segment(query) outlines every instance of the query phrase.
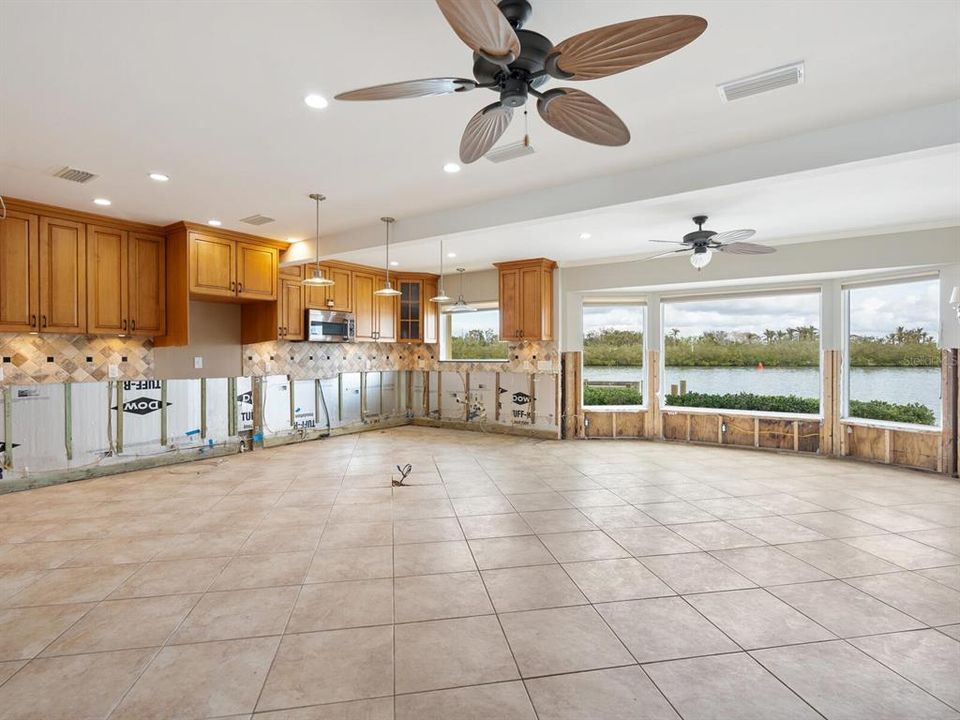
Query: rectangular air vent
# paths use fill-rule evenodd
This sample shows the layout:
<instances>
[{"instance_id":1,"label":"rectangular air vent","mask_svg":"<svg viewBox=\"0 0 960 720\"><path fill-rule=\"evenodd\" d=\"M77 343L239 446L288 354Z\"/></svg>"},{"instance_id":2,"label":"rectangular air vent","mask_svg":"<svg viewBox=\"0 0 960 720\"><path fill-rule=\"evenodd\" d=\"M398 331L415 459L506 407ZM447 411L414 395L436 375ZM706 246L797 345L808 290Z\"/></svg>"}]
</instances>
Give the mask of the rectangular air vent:
<instances>
[{"instance_id":1,"label":"rectangular air vent","mask_svg":"<svg viewBox=\"0 0 960 720\"><path fill-rule=\"evenodd\" d=\"M491 162L498 163L524 156L533 153L535 148L526 141L520 141L493 149L486 154L485 158Z\"/></svg>"},{"instance_id":2,"label":"rectangular air vent","mask_svg":"<svg viewBox=\"0 0 960 720\"><path fill-rule=\"evenodd\" d=\"M270 217L259 214L256 214L240 219L240 222L258 226L270 223L275 221L275 219Z\"/></svg>"},{"instance_id":3,"label":"rectangular air vent","mask_svg":"<svg viewBox=\"0 0 960 720\"><path fill-rule=\"evenodd\" d=\"M97 177L98 176L87 171L77 169L66 166L54 173L55 177L78 183L85 183Z\"/></svg>"},{"instance_id":4,"label":"rectangular air vent","mask_svg":"<svg viewBox=\"0 0 960 720\"><path fill-rule=\"evenodd\" d=\"M720 84L717 88L724 103L771 91L779 88L802 84L804 80L804 63L800 62L776 68L747 77Z\"/></svg>"}]
</instances>

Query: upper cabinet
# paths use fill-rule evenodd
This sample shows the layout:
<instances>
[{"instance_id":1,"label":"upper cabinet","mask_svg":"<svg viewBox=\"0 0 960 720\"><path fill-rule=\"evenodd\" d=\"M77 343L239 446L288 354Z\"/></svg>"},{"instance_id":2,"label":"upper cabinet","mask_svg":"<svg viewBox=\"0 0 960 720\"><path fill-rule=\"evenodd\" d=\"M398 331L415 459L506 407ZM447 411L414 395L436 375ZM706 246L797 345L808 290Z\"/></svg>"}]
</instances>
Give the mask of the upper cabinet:
<instances>
[{"instance_id":1,"label":"upper cabinet","mask_svg":"<svg viewBox=\"0 0 960 720\"><path fill-rule=\"evenodd\" d=\"M327 309L344 312L353 312L353 283L352 272L348 269L332 266L320 265L324 277L334 280L334 285L322 286L305 285L304 290L306 307L314 309ZM310 265L303 266L305 278L312 277L314 266Z\"/></svg>"},{"instance_id":2,"label":"upper cabinet","mask_svg":"<svg viewBox=\"0 0 960 720\"><path fill-rule=\"evenodd\" d=\"M39 219L37 215L8 210L5 219L0 222L0 332L39 332Z\"/></svg>"},{"instance_id":3,"label":"upper cabinet","mask_svg":"<svg viewBox=\"0 0 960 720\"><path fill-rule=\"evenodd\" d=\"M88 333L93 334L109 334L155 336L163 334L165 327L165 242L163 237L144 233L90 225L87 229L87 305Z\"/></svg>"},{"instance_id":4,"label":"upper cabinet","mask_svg":"<svg viewBox=\"0 0 960 720\"><path fill-rule=\"evenodd\" d=\"M83 334L87 332L86 313L86 227L83 223L23 213L11 209L0 223L0 331L17 332Z\"/></svg>"},{"instance_id":5,"label":"upper cabinet","mask_svg":"<svg viewBox=\"0 0 960 720\"><path fill-rule=\"evenodd\" d=\"M438 339L438 309L436 303L430 302L430 298L436 296L438 282L436 276L411 277L401 276L398 285L401 292L399 299L399 335L397 339L401 342L413 342L436 343Z\"/></svg>"},{"instance_id":6,"label":"upper cabinet","mask_svg":"<svg viewBox=\"0 0 960 720\"><path fill-rule=\"evenodd\" d=\"M278 296L279 266L279 254L277 248L250 242L240 241L210 233L189 232L189 258L190 294L199 298L218 298L248 300L276 300Z\"/></svg>"},{"instance_id":7,"label":"upper cabinet","mask_svg":"<svg viewBox=\"0 0 960 720\"><path fill-rule=\"evenodd\" d=\"M523 340L553 340L553 271L556 266L555 261L539 258L535 259L495 264L499 271L500 336L502 341Z\"/></svg>"},{"instance_id":8,"label":"upper cabinet","mask_svg":"<svg viewBox=\"0 0 960 720\"><path fill-rule=\"evenodd\" d=\"M40 272L39 282L40 292L40 332L83 334L87 332L86 313L86 227L83 223L41 216L39 250Z\"/></svg>"}]
</instances>

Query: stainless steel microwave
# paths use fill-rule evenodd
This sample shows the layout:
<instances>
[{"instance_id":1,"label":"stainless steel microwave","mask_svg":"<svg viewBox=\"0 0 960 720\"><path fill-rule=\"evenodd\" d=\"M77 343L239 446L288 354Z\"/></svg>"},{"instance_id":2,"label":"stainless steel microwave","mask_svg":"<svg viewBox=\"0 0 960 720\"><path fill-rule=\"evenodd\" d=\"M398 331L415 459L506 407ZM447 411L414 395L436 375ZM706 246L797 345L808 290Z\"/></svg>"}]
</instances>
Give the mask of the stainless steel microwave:
<instances>
[{"instance_id":1,"label":"stainless steel microwave","mask_svg":"<svg viewBox=\"0 0 960 720\"><path fill-rule=\"evenodd\" d=\"M315 342L353 342L355 338L355 318L353 313L316 309L307 309L306 316L307 340Z\"/></svg>"}]
</instances>

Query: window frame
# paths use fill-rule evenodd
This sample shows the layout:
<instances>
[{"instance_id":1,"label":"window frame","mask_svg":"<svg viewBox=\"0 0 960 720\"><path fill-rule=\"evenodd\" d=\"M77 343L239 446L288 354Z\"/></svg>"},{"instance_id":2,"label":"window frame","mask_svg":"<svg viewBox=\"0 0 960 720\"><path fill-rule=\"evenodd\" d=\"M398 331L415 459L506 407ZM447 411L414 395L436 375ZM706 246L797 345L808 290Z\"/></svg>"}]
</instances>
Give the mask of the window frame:
<instances>
[{"instance_id":1,"label":"window frame","mask_svg":"<svg viewBox=\"0 0 960 720\"><path fill-rule=\"evenodd\" d=\"M445 312L448 308L453 307L452 303L440 305L439 311L439 321L440 325L439 340L439 362L444 363L508 363L510 358L468 359L455 359L450 357L452 337L452 322L456 314ZM482 302L473 302L469 304L477 308L478 312L483 311L495 310L499 312L499 303L495 301L486 301ZM505 344L507 343L499 337L499 313L497 320L497 332L498 342Z\"/></svg>"},{"instance_id":2,"label":"window frame","mask_svg":"<svg viewBox=\"0 0 960 720\"><path fill-rule=\"evenodd\" d=\"M767 289L708 292L668 295L661 296L660 301L659 364L658 368L660 384L658 395L658 400L661 412L675 412L695 414L724 415L778 419L824 421L826 410L824 402L824 369L823 365L824 345L823 329L824 323L824 288L820 285L801 285ZM665 314L669 305L692 302L706 302L747 298L782 297L791 295L816 295L818 299L817 317L818 321L818 391L819 409L817 413L797 413L761 410L748 410L667 405L666 398L669 385L666 381L666 349Z\"/></svg>"},{"instance_id":3,"label":"window frame","mask_svg":"<svg viewBox=\"0 0 960 720\"><path fill-rule=\"evenodd\" d=\"M642 315L641 332L643 339L641 350L642 372L641 390L642 402L636 405L588 405L584 403L584 383L583 372L586 366L584 361L585 351L581 349L581 380L579 390L581 407L592 412L602 412L645 411L649 409L649 394L645 391L649 386L649 370L647 361L649 346L649 319L648 315L649 309L646 297L626 296L588 296L583 298L580 307L580 326L581 348L583 348L586 334L583 329L584 309L589 306L629 306L640 307Z\"/></svg>"},{"instance_id":4,"label":"window frame","mask_svg":"<svg viewBox=\"0 0 960 720\"><path fill-rule=\"evenodd\" d=\"M851 291L875 287L885 287L933 280L938 283L938 290L942 293L942 277L939 271L884 276L865 279L861 281L853 280L841 283L841 340L840 344L841 362L839 421L844 424L860 426L913 431L942 432L943 424L943 405L942 388L940 388L941 416L939 421L933 425L863 418L850 415L849 404L851 399L850 384L850 372L853 366L850 351L851 325ZM942 309L939 302L936 304L937 314L937 336L936 343L939 349L942 330Z\"/></svg>"}]
</instances>

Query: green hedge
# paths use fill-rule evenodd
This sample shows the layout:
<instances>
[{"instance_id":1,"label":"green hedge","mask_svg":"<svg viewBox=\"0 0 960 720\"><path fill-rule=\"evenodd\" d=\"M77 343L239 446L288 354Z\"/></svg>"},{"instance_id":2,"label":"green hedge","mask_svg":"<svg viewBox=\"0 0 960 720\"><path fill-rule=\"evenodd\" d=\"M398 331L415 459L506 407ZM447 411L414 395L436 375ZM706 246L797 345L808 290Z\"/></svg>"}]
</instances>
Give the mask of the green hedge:
<instances>
[{"instance_id":1,"label":"green hedge","mask_svg":"<svg viewBox=\"0 0 960 720\"><path fill-rule=\"evenodd\" d=\"M682 396L668 394L666 401L667 406L682 407L711 408L715 409L812 414L819 414L820 404L818 399L793 396L766 396L747 393L725 394L710 394L690 392ZM897 404L877 400L869 401L858 401L850 400L850 410L852 417L932 426L935 422L934 413L927 407L919 403ZM618 405L642 405L642 394L631 388L594 386L586 385L584 389L584 405L591 406Z\"/></svg>"},{"instance_id":2,"label":"green hedge","mask_svg":"<svg viewBox=\"0 0 960 720\"><path fill-rule=\"evenodd\" d=\"M610 386L609 387L585 385L583 395L583 404L589 406L618 405L642 405L642 394L634 388Z\"/></svg>"},{"instance_id":3,"label":"green hedge","mask_svg":"<svg viewBox=\"0 0 960 720\"><path fill-rule=\"evenodd\" d=\"M935 425L935 414L926 406L920 403L896 404L878 400L866 401L860 401L850 400L850 415L857 418L882 420L927 425Z\"/></svg>"}]
</instances>

